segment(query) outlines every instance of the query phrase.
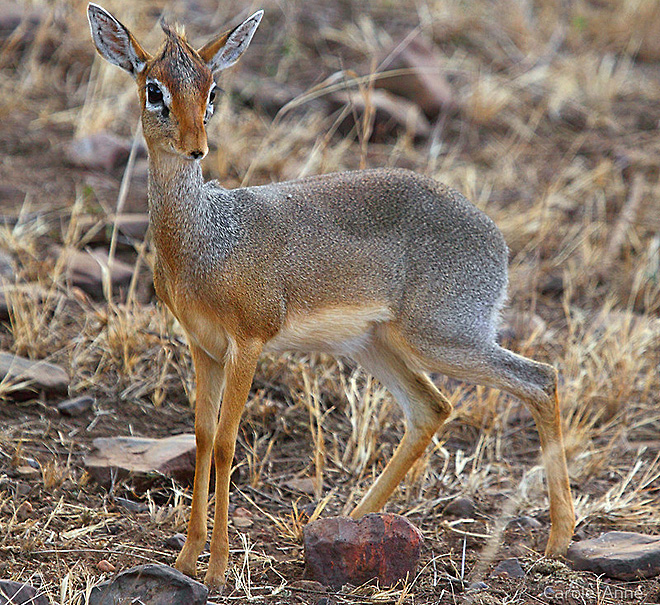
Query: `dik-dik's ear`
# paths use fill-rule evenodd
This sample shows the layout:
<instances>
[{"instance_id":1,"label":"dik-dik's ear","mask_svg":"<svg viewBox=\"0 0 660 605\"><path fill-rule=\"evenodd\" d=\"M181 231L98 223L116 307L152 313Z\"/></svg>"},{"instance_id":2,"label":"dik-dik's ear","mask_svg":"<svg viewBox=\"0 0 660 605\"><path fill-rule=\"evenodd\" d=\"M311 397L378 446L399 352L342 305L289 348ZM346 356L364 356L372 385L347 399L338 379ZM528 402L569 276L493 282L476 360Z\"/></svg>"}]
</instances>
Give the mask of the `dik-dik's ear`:
<instances>
[{"instance_id":1,"label":"dik-dik's ear","mask_svg":"<svg viewBox=\"0 0 660 605\"><path fill-rule=\"evenodd\" d=\"M88 6L88 16L92 37L99 53L111 63L120 67L127 71L134 77L144 69L150 56L139 44L128 30L106 10L91 2Z\"/></svg>"},{"instance_id":2,"label":"dik-dik's ear","mask_svg":"<svg viewBox=\"0 0 660 605\"><path fill-rule=\"evenodd\" d=\"M263 11L259 10L242 23L232 30L225 33L203 46L198 52L200 56L206 63L210 70L214 72L227 68L236 63L240 57L249 45L256 30L263 16Z\"/></svg>"}]
</instances>

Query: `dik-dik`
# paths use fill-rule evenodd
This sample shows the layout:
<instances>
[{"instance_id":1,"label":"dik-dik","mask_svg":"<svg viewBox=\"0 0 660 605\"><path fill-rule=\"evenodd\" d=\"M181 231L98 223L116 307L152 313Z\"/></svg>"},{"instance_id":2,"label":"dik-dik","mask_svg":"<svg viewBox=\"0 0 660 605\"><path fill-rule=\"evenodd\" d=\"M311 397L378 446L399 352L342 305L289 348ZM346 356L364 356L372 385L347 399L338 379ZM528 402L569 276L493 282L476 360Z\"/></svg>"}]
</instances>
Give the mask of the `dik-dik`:
<instances>
[{"instance_id":1,"label":"dik-dik","mask_svg":"<svg viewBox=\"0 0 660 605\"><path fill-rule=\"evenodd\" d=\"M154 281L157 294L176 317L187 336L195 368L197 385L195 429L197 447L193 497L187 540L176 562L176 568L192 576L207 537L207 513L211 452L216 465L215 514L206 584L214 588L224 584L229 548L227 525L230 471L241 414L247 400L258 359L263 351L318 351L352 358L387 387L405 413L405 434L385 469L350 515L355 518L380 509L452 411L450 403L427 376L430 371L508 391L521 399L530 409L538 429L549 490L551 526L546 555L563 555L571 541L575 521L561 432L555 368L512 353L496 344L498 317L506 297L508 249L500 232L491 220L457 192L426 177L396 169L344 172L267 185L230 190L203 180L200 161L208 152L206 124L212 115L218 91L213 76L235 63L247 48L263 16L262 10L195 51L181 32L163 24L165 44L152 56L120 22L98 5L89 4L88 13L94 44L104 58L128 72L137 84L143 130L149 153L149 209L156 254Z\"/></svg>"}]
</instances>

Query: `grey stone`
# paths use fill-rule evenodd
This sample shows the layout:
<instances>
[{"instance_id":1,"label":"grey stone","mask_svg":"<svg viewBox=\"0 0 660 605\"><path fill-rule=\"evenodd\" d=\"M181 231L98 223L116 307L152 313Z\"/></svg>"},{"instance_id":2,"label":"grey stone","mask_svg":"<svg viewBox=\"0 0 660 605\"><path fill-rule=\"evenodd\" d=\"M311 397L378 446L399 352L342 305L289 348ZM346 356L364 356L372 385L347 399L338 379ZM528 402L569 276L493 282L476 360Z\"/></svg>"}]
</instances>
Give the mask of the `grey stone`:
<instances>
[{"instance_id":1,"label":"grey stone","mask_svg":"<svg viewBox=\"0 0 660 605\"><path fill-rule=\"evenodd\" d=\"M181 551L185 543L186 538L185 534L177 533L165 539L164 543L164 547L176 551Z\"/></svg>"},{"instance_id":2,"label":"grey stone","mask_svg":"<svg viewBox=\"0 0 660 605\"><path fill-rule=\"evenodd\" d=\"M32 585L24 583L6 580L0 580L0 605L50 605L51 601L46 595L40 593Z\"/></svg>"},{"instance_id":3,"label":"grey stone","mask_svg":"<svg viewBox=\"0 0 660 605\"><path fill-rule=\"evenodd\" d=\"M476 509L474 501L470 498L461 496L454 499L443 509L443 516L449 516L470 519L475 517Z\"/></svg>"},{"instance_id":4,"label":"grey stone","mask_svg":"<svg viewBox=\"0 0 660 605\"><path fill-rule=\"evenodd\" d=\"M509 558L502 561L497 565L493 571L492 575L507 576L511 578L524 578L525 573L518 559L514 557L515 558Z\"/></svg>"},{"instance_id":5,"label":"grey stone","mask_svg":"<svg viewBox=\"0 0 660 605\"><path fill-rule=\"evenodd\" d=\"M102 485L110 485L113 473L126 474L130 473L147 474L159 473L173 478L182 483L191 484L194 476L196 449L194 434L181 434L174 436L158 439L127 436L95 439L92 444L94 448L84 459L85 468Z\"/></svg>"},{"instance_id":6,"label":"grey stone","mask_svg":"<svg viewBox=\"0 0 660 605\"><path fill-rule=\"evenodd\" d=\"M60 402L57 406L58 411L63 415L70 417L79 416L92 409L92 408L96 401L94 397L86 395L82 396Z\"/></svg>"},{"instance_id":7,"label":"grey stone","mask_svg":"<svg viewBox=\"0 0 660 605\"><path fill-rule=\"evenodd\" d=\"M25 386L11 392L12 396L18 398L34 395L41 391L49 393L67 394L70 379L66 371L59 366L43 361L35 361L6 352L0 352L0 380L9 380L18 384L25 382Z\"/></svg>"},{"instance_id":8,"label":"grey stone","mask_svg":"<svg viewBox=\"0 0 660 605\"><path fill-rule=\"evenodd\" d=\"M128 287L133 275L133 267L117 258L114 258L110 268L108 252L101 249L86 251L75 251L69 254L67 261L66 275L72 285L80 288L94 298L103 298L103 268L109 269L113 287Z\"/></svg>"},{"instance_id":9,"label":"grey stone","mask_svg":"<svg viewBox=\"0 0 660 605\"><path fill-rule=\"evenodd\" d=\"M76 166L92 170L101 170L109 172L121 166L125 165L130 153L132 142L107 132L99 132L76 139L70 142L65 151L66 156L70 163ZM140 152L145 153L144 146Z\"/></svg>"},{"instance_id":10,"label":"grey stone","mask_svg":"<svg viewBox=\"0 0 660 605\"><path fill-rule=\"evenodd\" d=\"M144 605L203 605L207 604L208 589L202 584L186 576L180 572L166 565L149 564L129 569L119 574L114 578L95 587L90 594L89 605L126 605L137 603Z\"/></svg>"},{"instance_id":11,"label":"grey stone","mask_svg":"<svg viewBox=\"0 0 660 605\"><path fill-rule=\"evenodd\" d=\"M614 532L606 533L597 538L582 541L571 545L568 550L567 557L572 563L575 569L592 571L597 574L603 574L611 578L628 581L660 575L660 536L628 532Z\"/></svg>"}]
</instances>

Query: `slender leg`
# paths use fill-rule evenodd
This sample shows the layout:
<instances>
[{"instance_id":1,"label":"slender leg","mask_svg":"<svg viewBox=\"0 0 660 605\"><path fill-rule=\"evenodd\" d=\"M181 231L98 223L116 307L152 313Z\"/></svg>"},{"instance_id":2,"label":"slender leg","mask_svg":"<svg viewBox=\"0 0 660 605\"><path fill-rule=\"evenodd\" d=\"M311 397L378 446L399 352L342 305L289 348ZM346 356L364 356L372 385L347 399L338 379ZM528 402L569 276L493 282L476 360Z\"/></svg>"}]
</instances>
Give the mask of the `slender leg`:
<instances>
[{"instance_id":1,"label":"slender leg","mask_svg":"<svg viewBox=\"0 0 660 605\"><path fill-rule=\"evenodd\" d=\"M519 397L530 411L535 422L539 435L549 497L551 524L551 529L545 555L555 557L565 555L572 538L575 525L575 515L571 493L561 426L560 411L557 390L557 373L554 367L527 359L500 347L494 347L490 361L494 372L493 377L497 379L500 387Z\"/></svg>"},{"instance_id":2,"label":"slender leg","mask_svg":"<svg viewBox=\"0 0 660 605\"><path fill-rule=\"evenodd\" d=\"M565 555L572 538L575 526L575 515L571 493L561 426L560 411L555 378L554 392L549 401L545 401L540 407L537 402L527 402L536 424L539 434L548 487L550 506L551 529L545 553L548 557L556 557Z\"/></svg>"},{"instance_id":3,"label":"slender leg","mask_svg":"<svg viewBox=\"0 0 660 605\"><path fill-rule=\"evenodd\" d=\"M551 529L545 555L554 557L564 555L571 541L575 525L575 519L561 427L560 412L557 393L557 372L552 366L536 362L511 352L493 343L483 350L451 351L442 362L442 372L455 377L505 390L521 399L533 416L539 435L544 466L546 473L550 507Z\"/></svg>"},{"instance_id":4,"label":"slender leg","mask_svg":"<svg viewBox=\"0 0 660 605\"><path fill-rule=\"evenodd\" d=\"M214 439L214 454L216 474L215 494L216 498L214 524L211 541L209 566L204 583L211 588L217 588L225 583L225 573L227 568L229 551L228 528L228 511L230 474L241 415L249 394L258 358L263 347L263 343L256 340L238 342L235 353L230 355L226 367L226 386L220 412L220 417Z\"/></svg>"},{"instance_id":5,"label":"slender leg","mask_svg":"<svg viewBox=\"0 0 660 605\"><path fill-rule=\"evenodd\" d=\"M380 380L390 391L402 408L406 417L406 430L402 439L388 464L351 514L351 518L359 518L366 513L379 511L410 468L423 453L434 435L449 415L452 408L450 403L425 374L411 370L395 350L384 343L380 343L378 348L363 354L359 360L362 366Z\"/></svg>"},{"instance_id":6,"label":"slender leg","mask_svg":"<svg viewBox=\"0 0 660 605\"><path fill-rule=\"evenodd\" d=\"M196 562L206 543L207 529L208 497L213 440L216 428L220 400L224 382L224 367L195 345L190 345L196 376L195 432L196 438L196 461L192 503L188 531L185 544L176 561L175 566L178 570L192 577L196 575Z\"/></svg>"}]
</instances>

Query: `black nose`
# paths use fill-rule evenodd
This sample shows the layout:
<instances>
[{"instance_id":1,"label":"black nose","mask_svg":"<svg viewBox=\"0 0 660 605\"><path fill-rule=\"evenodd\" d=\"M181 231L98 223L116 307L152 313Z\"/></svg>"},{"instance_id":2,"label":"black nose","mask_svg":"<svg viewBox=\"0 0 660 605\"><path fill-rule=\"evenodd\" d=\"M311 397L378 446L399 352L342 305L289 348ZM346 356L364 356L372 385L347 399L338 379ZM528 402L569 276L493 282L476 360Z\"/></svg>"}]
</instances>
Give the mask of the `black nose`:
<instances>
[{"instance_id":1,"label":"black nose","mask_svg":"<svg viewBox=\"0 0 660 605\"><path fill-rule=\"evenodd\" d=\"M205 152L198 150L195 151L191 152L190 155L193 159L199 159L203 157Z\"/></svg>"}]
</instances>

